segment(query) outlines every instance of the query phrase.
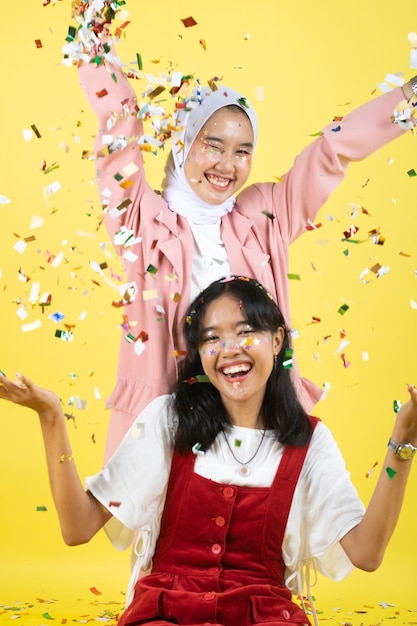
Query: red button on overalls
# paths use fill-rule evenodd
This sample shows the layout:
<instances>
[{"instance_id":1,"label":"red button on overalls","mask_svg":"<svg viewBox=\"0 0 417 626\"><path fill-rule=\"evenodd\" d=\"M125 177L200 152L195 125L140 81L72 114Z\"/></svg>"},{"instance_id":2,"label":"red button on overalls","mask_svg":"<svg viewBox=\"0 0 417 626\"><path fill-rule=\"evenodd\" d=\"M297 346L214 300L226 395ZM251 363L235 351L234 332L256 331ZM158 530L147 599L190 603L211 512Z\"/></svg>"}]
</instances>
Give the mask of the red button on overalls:
<instances>
[{"instance_id":1,"label":"red button on overalls","mask_svg":"<svg viewBox=\"0 0 417 626\"><path fill-rule=\"evenodd\" d=\"M212 592L208 592L204 593L204 599L208 601L213 600L215 599L216 595L216 594L213 590Z\"/></svg>"},{"instance_id":2,"label":"red button on overalls","mask_svg":"<svg viewBox=\"0 0 417 626\"><path fill-rule=\"evenodd\" d=\"M225 487L223 490L223 494L226 498L230 498L234 496L234 489L231 487Z\"/></svg>"},{"instance_id":3,"label":"red button on overalls","mask_svg":"<svg viewBox=\"0 0 417 626\"><path fill-rule=\"evenodd\" d=\"M214 520L216 525L219 527L223 527L224 526L226 522L225 523L225 518L221 516L217 516Z\"/></svg>"},{"instance_id":4,"label":"red button on overalls","mask_svg":"<svg viewBox=\"0 0 417 626\"><path fill-rule=\"evenodd\" d=\"M212 545L211 548L212 553L217 555L218 554L222 551L222 548L220 544L215 543L215 544Z\"/></svg>"}]
</instances>

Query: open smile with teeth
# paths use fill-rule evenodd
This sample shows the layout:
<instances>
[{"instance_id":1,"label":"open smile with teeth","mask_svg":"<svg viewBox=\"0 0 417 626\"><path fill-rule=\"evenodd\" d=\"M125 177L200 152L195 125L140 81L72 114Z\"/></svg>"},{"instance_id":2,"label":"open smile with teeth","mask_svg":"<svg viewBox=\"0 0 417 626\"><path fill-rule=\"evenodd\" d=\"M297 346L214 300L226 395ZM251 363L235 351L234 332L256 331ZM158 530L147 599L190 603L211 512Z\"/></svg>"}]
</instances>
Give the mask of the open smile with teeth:
<instances>
[{"instance_id":1,"label":"open smile with teeth","mask_svg":"<svg viewBox=\"0 0 417 626\"><path fill-rule=\"evenodd\" d=\"M222 177L210 174L206 174L206 177L209 183L218 187L226 188L229 184L231 179Z\"/></svg>"},{"instance_id":2,"label":"open smile with teeth","mask_svg":"<svg viewBox=\"0 0 417 626\"><path fill-rule=\"evenodd\" d=\"M235 377L243 375L250 371L253 367L249 364L238 364L236 365L230 366L222 368L222 373L226 376L231 377Z\"/></svg>"}]
</instances>

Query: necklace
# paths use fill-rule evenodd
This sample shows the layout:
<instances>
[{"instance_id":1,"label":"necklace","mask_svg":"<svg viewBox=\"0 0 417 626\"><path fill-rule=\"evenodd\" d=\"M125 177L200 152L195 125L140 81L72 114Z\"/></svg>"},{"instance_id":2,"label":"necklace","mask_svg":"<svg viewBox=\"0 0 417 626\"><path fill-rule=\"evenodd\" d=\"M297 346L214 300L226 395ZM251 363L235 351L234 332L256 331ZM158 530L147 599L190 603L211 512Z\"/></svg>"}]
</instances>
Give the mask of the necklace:
<instances>
[{"instance_id":1,"label":"necklace","mask_svg":"<svg viewBox=\"0 0 417 626\"><path fill-rule=\"evenodd\" d=\"M244 477L248 476L251 470L248 466L254 459L258 453L261 447L266 433L266 429L263 429L262 436L260 442L251 458L245 462L240 461L235 455L230 445L226 435L223 430L223 435L227 446L233 458L241 467L237 470L237 473Z\"/></svg>"}]
</instances>

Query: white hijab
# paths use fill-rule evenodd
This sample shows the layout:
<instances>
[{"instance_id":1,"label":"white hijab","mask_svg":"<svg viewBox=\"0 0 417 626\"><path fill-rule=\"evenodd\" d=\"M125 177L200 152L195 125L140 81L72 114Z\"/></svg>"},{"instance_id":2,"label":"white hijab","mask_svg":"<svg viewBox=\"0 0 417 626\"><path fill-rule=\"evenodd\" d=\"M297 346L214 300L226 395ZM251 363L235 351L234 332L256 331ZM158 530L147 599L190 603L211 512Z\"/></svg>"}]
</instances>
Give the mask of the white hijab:
<instances>
[{"instance_id":1,"label":"white hijab","mask_svg":"<svg viewBox=\"0 0 417 626\"><path fill-rule=\"evenodd\" d=\"M204 202L194 192L186 179L184 171L184 165L190 149L198 133L212 114L222 107L230 105L239 105L248 116L252 126L255 146L257 138L258 126L256 113L246 98L236 91L224 86L219 85L215 91L208 87L198 87L194 90L193 95L184 101L185 107L177 109L173 125L177 130L172 131L172 148L165 167L165 177L162 183L162 196L167 202L171 210L196 224L204 225L218 223L221 218L232 210L236 200L233 195L221 204L217 205Z\"/></svg>"}]
</instances>

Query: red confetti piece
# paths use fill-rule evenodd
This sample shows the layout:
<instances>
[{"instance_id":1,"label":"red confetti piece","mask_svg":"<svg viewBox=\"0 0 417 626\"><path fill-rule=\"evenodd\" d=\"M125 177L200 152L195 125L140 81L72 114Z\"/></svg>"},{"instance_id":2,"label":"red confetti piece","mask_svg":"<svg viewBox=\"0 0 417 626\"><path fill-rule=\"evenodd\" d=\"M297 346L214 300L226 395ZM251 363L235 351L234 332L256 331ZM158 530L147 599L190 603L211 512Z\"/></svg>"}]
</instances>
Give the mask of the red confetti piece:
<instances>
[{"instance_id":1,"label":"red confetti piece","mask_svg":"<svg viewBox=\"0 0 417 626\"><path fill-rule=\"evenodd\" d=\"M343 362L343 366L346 368L350 366L350 362L346 360L345 355L344 353L340 355Z\"/></svg>"},{"instance_id":2,"label":"red confetti piece","mask_svg":"<svg viewBox=\"0 0 417 626\"><path fill-rule=\"evenodd\" d=\"M36 39L38 40L35 40L35 44L38 49L43 47L42 43L40 39Z\"/></svg>"},{"instance_id":3,"label":"red confetti piece","mask_svg":"<svg viewBox=\"0 0 417 626\"><path fill-rule=\"evenodd\" d=\"M93 586L93 587L90 588L90 591L95 595L102 595L102 594L97 588Z\"/></svg>"},{"instance_id":4,"label":"red confetti piece","mask_svg":"<svg viewBox=\"0 0 417 626\"><path fill-rule=\"evenodd\" d=\"M103 89L97 92L96 93L97 97L100 98L104 97L104 96L108 95L108 93L106 89L104 87Z\"/></svg>"},{"instance_id":5,"label":"red confetti piece","mask_svg":"<svg viewBox=\"0 0 417 626\"><path fill-rule=\"evenodd\" d=\"M182 19L181 20L183 24L186 28L194 26L197 24L196 20L192 17L190 15L190 17Z\"/></svg>"}]
</instances>

